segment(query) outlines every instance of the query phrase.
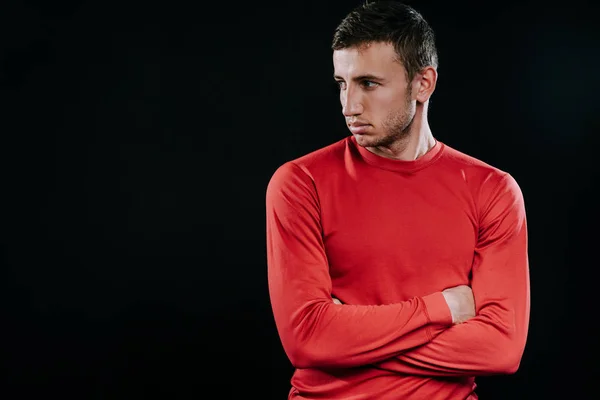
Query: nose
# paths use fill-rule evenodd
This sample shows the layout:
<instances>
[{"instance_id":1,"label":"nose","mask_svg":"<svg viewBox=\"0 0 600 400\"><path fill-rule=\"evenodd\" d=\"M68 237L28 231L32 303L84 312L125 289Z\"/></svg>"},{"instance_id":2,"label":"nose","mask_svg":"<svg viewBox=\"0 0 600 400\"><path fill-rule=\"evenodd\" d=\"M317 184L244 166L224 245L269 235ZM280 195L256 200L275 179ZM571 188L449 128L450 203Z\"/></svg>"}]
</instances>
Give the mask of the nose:
<instances>
[{"instance_id":1,"label":"nose","mask_svg":"<svg viewBox=\"0 0 600 400\"><path fill-rule=\"evenodd\" d=\"M348 117L362 114L364 109L361 94L359 90L354 87L349 85L346 89L340 93L340 99L342 107L342 111L344 116Z\"/></svg>"}]
</instances>

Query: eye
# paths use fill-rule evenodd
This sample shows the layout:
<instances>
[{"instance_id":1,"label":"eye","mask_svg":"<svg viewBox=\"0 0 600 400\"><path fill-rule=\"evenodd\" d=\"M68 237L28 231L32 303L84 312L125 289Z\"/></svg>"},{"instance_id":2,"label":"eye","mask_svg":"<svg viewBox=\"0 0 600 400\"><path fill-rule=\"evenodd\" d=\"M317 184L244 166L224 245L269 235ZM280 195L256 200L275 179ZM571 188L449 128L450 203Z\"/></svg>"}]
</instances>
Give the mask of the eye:
<instances>
[{"instance_id":1,"label":"eye","mask_svg":"<svg viewBox=\"0 0 600 400\"><path fill-rule=\"evenodd\" d=\"M341 80L337 80L339 81L336 81L336 86L337 84L338 89L342 90L345 89L345 82Z\"/></svg>"},{"instance_id":2,"label":"eye","mask_svg":"<svg viewBox=\"0 0 600 400\"><path fill-rule=\"evenodd\" d=\"M367 88L373 88L379 85L377 82L367 80L363 80L365 81L362 81L362 85Z\"/></svg>"}]
</instances>

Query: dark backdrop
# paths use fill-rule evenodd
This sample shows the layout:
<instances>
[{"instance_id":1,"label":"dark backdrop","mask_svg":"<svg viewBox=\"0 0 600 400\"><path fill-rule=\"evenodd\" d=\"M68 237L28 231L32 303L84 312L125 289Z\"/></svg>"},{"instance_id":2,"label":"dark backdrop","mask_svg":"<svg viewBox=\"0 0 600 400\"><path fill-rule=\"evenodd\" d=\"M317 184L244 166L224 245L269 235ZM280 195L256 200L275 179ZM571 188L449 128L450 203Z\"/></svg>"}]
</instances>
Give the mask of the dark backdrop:
<instances>
[{"instance_id":1,"label":"dark backdrop","mask_svg":"<svg viewBox=\"0 0 600 400\"><path fill-rule=\"evenodd\" d=\"M335 24L359 1L246 2L242 3L60 1L56 2L3 0L0 9L0 92L3 174L2 268L3 300L3 399L44 398L111 399L286 398L292 369L279 342L270 310L266 278L264 193L270 176L279 164L347 136L332 76L330 41ZM481 399L575 398L594 386L597 373L597 285L591 278L598 267L597 249L598 203L593 190L598 178L599 110L597 98L600 31L597 24L597 8L575 0L555 7L544 2L409 2L423 13L437 32L440 57L439 82L431 103L430 123L439 140L510 172L521 184L529 217L532 303L530 333L521 368L514 376L479 378Z\"/></svg>"}]
</instances>

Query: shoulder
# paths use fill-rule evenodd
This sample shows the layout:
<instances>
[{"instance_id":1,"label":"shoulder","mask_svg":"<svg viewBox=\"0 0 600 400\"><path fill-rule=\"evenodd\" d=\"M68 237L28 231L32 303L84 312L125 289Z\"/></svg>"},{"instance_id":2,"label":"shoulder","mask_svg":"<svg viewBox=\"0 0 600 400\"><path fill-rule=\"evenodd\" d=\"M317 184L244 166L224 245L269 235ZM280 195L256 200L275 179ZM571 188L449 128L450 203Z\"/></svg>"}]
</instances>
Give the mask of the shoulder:
<instances>
[{"instance_id":1,"label":"shoulder","mask_svg":"<svg viewBox=\"0 0 600 400\"><path fill-rule=\"evenodd\" d=\"M348 136L338 141L293 159L289 160L278 166L272 174L268 182L267 191L272 191L277 188L305 186L313 184L315 175L344 164L342 162L345 150L348 144Z\"/></svg>"},{"instance_id":2,"label":"shoulder","mask_svg":"<svg viewBox=\"0 0 600 400\"><path fill-rule=\"evenodd\" d=\"M448 168L453 171L455 175L460 173L460 179L464 181L474 200L481 210L485 210L500 200L505 203L521 207L523 206L523 195L520 186L514 177L508 172L480 159L449 146L445 144L444 157Z\"/></svg>"},{"instance_id":3,"label":"shoulder","mask_svg":"<svg viewBox=\"0 0 600 400\"><path fill-rule=\"evenodd\" d=\"M445 144L444 156L447 163L454 169L461 172L465 180L469 181L475 187L497 187L501 186L513 189L518 189L518 184L512 175L508 172L481 159L465 153Z\"/></svg>"},{"instance_id":4,"label":"shoulder","mask_svg":"<svg viewBox=\"0 0 600 400\"><path fill-rule=\"evenodd\" d=\"M340 165L347 147L349 138L346 137L329 145L325 146L293 159L287 161L277 167L271 177L271 181L300 176L305 176L312 179L315 173Z\"/></svg>"}]
</instances>

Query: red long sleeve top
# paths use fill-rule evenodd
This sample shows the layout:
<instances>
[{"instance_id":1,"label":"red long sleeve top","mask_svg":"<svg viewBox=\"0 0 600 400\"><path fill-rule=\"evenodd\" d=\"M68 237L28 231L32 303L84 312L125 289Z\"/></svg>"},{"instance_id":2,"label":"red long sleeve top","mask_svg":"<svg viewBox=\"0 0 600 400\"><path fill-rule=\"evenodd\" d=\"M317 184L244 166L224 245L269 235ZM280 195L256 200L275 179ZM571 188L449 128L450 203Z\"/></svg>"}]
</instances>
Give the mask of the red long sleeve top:
<instances>
[{"instance_id":1,"label":"red long sleeve top","mask_svg":"<svg viewBox=\"0 0 600 400\"><path fill-rule=\"evenodd\" d=\"M291 382L289 399L441 399L477 399L475 376L515 373L520 363L527 337L530 303L526 218L522 192L511 175L437 141L431 150L415 161L398 161L378 156L357 145L352 135L340 141L281 165L272 176L266 192L268 283L275 322L284 349L295 369ZM460 284L470 285L475 296L476 317L453 326L451 314L441 290ZM333 304L332 297L340 299L343 305Z\"/></svg>"}]
</instances>

